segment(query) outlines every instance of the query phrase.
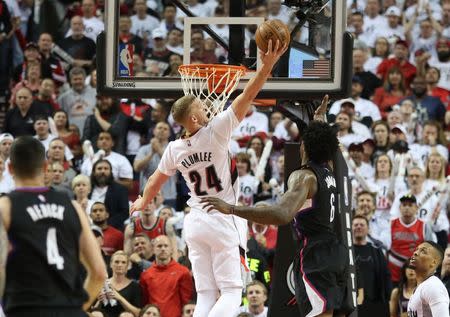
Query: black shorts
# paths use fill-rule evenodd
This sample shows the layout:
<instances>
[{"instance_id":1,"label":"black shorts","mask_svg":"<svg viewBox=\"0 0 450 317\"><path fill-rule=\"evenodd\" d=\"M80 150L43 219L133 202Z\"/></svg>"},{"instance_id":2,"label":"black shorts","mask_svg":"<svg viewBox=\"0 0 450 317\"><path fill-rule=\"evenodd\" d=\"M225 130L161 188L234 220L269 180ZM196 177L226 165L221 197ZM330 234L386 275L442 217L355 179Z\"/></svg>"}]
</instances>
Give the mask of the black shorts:
<instances>
[{"instance_id":1,"label":"black shorts","mask_svg":"<svg viewBox=\"0 0 450 317\"><path fill-rule=\"evenodd\" d=\"M349 263L348 252L344 246L337 241L329 240L312 240L305 239L299 254L296 258L294 270L295 274L295 290L297 302L301 316L316 316L328 310L340 311L346 298L347 287L347 283L349 275Z\"/></svg>"},{"instance_id":2,"label":"black shorts","mask_svg":"<svg viewBox=\"0 0 450 317\"><path fill-rule=\"evenodd\" d=\"M31 307L27 307L25 308L15 309L12 311L7 313L5 312L6 317L31 317L29 316L36 317L86 317L88 316L85 312L80 309L55 307L53 308Z\"/></svg>"}]
</instances>

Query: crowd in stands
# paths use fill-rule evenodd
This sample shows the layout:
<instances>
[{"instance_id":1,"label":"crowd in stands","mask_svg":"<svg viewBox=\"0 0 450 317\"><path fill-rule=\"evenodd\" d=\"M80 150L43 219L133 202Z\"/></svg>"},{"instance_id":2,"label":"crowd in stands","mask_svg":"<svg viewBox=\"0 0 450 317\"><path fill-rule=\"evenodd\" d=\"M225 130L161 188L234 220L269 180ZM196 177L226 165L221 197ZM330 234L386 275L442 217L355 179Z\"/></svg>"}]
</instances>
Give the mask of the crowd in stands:
<instances>
[{"instance_id":1,"label":"crowd in stands","mask_svg":"<svg viewBox=\"0 0 450 317\"><path fill-rule=\"evenodd\" d=\"M156 169L168 142L175 139L181 131L169 113L173 99L120 99L98 94L96 90L97 77L95 60L97 36L104 30L104 0L0 0L0 120L0 193L8 193L14 189L14 182L8 171L9 148L16 137L33 134L47 149L48 167L45 178L46 185L65 193L78 202L88 215L109 270L109 278L91 311L91 316L142 316L183 317L192 316L195 305L195 289L183 236L183 217L190 211L186 203L189 193L182 177L173 175L155 199L144 211L129 215L129 206L143 189L148 178ZM445 250L449 237L449 195L450 89L450 0L347 0L347 30L354 35L352 88L349 98L333 101L327 117L331 125L335 124L352 183L354 214L352 229L358 275L360 316L406 316L405 306L415 287L414 271L408 269L407 262L417 245L426 240L437 241ZM253 107L233 134L230 150L235 157L241 191L238 203L248 205L271 204L277 201L285 189L283 144L287 141L297 141L300 137L298 127L274 107ZM177 69L183 58L183 13L167 0L120 0L119 42L132 45L134 73L138 76L179 76ZM246 287L240 316L266 316L277 235L277 227L249 222L248 264L254 281ZM292 29L297 22L294 11L283 5L281 0L246 0L247 16L264 15L269 19L280 19ZM200 30L191 33L191 62L218 63L226 60L226 52ZM186 6L197 16L228 16L229 0L186 0ZM450 248L448 248L439 274L450 291ZM225 24L210 27L228 42L228 29ZM307 32L294 37L300 41L308 42ZM248 28L245 35L251 38L256 30Z\"/></svg>"}]
</instances>

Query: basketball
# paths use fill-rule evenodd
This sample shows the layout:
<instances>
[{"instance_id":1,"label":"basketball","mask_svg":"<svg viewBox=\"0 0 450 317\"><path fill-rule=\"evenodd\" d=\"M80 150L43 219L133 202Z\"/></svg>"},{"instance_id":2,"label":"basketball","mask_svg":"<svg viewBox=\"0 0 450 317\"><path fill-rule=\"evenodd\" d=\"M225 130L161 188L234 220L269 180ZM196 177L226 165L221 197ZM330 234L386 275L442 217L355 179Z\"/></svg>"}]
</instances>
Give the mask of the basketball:
<instances>
[{"instance_id":1,"label":"basketball","mask_svg":"<svg viewBox=\"0 0 450 317\"><path fill-rule=\"evenodd\" d=\"M256 44L261 51L267 52L269 40L271 39L274 48L278 39L280 42L280 47L283 47L284 44L288 45L290 41L290 33L288 27L281 21L277 19L269 20L259 25L256 31L255 38Z\"/></svg>"}]
</instances>

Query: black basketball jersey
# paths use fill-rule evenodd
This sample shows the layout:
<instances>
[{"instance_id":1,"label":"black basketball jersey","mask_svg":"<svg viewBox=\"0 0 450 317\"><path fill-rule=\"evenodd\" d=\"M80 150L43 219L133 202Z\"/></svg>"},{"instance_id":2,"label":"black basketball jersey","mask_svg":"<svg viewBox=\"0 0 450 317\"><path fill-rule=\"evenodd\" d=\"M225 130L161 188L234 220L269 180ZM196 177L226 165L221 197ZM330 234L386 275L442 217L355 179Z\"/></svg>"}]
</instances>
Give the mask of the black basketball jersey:
<instances>
[{"instance_id":1,"label":"black basketball jersey","mask_svg":"<svg viewBox=\"0 0 450 317\"><path fill-rule=\"evenodd\" d=\"M299 211L296 215L293 221L293 225L300 239L302 239L304 236L309 237L319 236L326 237L335 238L336 234L334 230L334 221L337 204L337 197L336 180L331 170L327 164L320 165L310 162L306 165L301 167L301 169L307 169L312 171L315 175L317 179L317 191L312 200L311 205L309 208Z\"/></svg>"},{"instance_id":2,"label":"black basketball jersey","mask_svg":"<svg viewBox=\"0 0 450 317\"><path fill-rule=\"evenodd\" d=\"M80 308L87 299L80 273L81 265L79 258L79 240L81 232L81 225L79 217L68 196L47 188L32 188L13 191L9 196L11 203L11 222L8 234L12 249L9 253L6 268L6 286L4 298L4 308L7 315L16 309L25 307L66 308Z\"/></svg>"}]
</instances>

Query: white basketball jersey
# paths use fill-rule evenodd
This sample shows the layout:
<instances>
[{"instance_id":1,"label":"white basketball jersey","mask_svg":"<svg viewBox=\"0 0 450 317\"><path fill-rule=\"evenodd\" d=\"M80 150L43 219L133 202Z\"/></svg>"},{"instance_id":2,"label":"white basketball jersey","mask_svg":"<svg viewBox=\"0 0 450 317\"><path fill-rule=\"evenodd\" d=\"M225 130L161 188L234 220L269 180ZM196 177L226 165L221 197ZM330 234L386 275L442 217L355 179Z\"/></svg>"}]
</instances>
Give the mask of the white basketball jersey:
<instances>
[{"instance_id":1,"label":"white basketball jersey","mask_svg":"<svg viewBox=\"0 0 450 317\"><path fill-rule=\"evenodd\" d=\"M448 317L449 296L447 291L443 283L435 276L431 276L419 285L414 292L410 299L408 303L408 317L434 317L434 315L432 314L430 306L436 305L440 303L447 308L443 315L439 315L439 317Z\"/></svg>"},{"instance_id":2,"label":"white basketball jersey","mask_svg":"<svg viewBox=\"0 0 450 317\"><path fill-rule=\"evenodd\" d=\"M228 109L219 114L209 122L207 126L203 127L192 136L188 138L181 138L169 143L160 161L158 168L162 173L170 176L174 175L177 170L181 172L190 190L190 198L187 204L192 208L201 210L203 206L200 202L200 197L205 196L214 196L219 198L230 204L236 205L239 195L239 191L237 171L234 163L229 154L229 143L232 132L240 123L230 106Z\"/></svg>"}]
</instances>

